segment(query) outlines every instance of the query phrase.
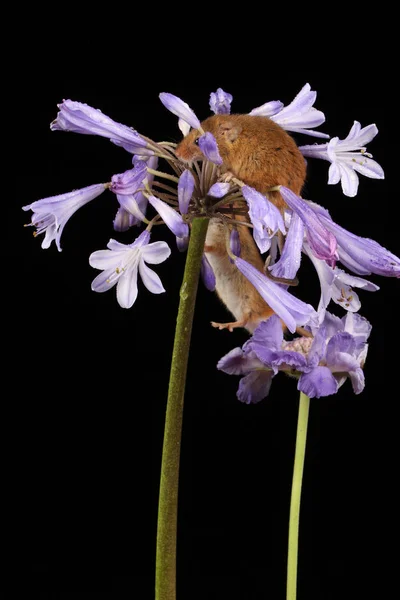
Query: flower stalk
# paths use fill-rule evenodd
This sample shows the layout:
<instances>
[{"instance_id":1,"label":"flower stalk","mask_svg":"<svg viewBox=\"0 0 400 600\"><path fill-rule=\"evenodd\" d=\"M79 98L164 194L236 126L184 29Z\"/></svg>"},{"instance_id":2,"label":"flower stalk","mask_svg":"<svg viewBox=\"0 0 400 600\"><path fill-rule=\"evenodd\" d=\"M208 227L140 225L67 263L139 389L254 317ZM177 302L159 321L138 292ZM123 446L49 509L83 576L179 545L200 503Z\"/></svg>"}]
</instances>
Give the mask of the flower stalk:
<instances>
[{"instance_id":1,"label":"flower stalk","mask_svg":"<svg viewBox=\"0 0 400 600\"><path fill-rule=\"evenodd\" d=\"M180 302L178 312L171 366L165 425L160 484L157 538L156 567L156 600L176 600L176 558L177 536L177 513L181 435L185 385L194 310L201 264L209 219L200 217L193 220L183 280L180 292Z\"/></svg>"},{"instance_id":2,"label":"flower stalk","mask_svg":"<svg viewBox=\"0 0 400 600\"><path fill-rule=\"evenodd\" d=\"M298 543L299 537L299 524L301 493L304 463L310 399L302 391L300 395L296 442L295 457L292 482L289 523L288 553L287 568L287 591L286 600L296 600L297 594Z\"/></svg>"}]
</instances>

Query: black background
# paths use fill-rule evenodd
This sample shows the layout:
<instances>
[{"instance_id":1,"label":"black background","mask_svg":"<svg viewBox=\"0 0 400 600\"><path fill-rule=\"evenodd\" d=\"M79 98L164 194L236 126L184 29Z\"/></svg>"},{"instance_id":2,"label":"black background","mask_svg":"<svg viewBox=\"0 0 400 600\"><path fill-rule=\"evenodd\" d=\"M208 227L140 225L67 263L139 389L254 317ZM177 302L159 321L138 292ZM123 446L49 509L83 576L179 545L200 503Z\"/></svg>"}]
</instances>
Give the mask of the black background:
<instances>
[{"instance_id":1,"label":"black background","mask_svg":"<svg viewBox=\"0 0 400 600\"><path fill-rule=\"evenodd\" d=\"M339 186L326 186L329 163L310 160L304 196L325 206L337 222L357 234L375 239L399 256L395 150L386 98L391 94L390 82L374 70L345 79L342 71L281 70L276 76L263 70L228 73L223 64L217 73L207 70L204 59L193 60L192 71L178 68L165 74L161 64L153 73L145 56L138 53L129 70L118 72L105 66L101 76L94 74L89 54L79 74L65 56L53 65L45 52L21 65L19 84L10 94L18 101L15 173L11 199L3 198L10 212L3 279L7 286L6 301L6 423L11 535L10 553L16 573L14 585L27 584L30 598L153 598L158 485L169 368L184 256L175 250L173 235L156 227L152 239L166 239L173 251L168 261L155 267L168 293L154 297L141 285L134 308L123 311L116 302L115 290L97 295L89 287L97 272L88 265L88 254L105 246L111 236L130 244L137 231L117 234L111 229L118 202L108 192L76 213L68 223L61 239L63 251L41 249L30 228L23 228L30 218L20 207L42 198L107 180L130 167L130 155L104 139L48 130L63 97L85 102L154 139L179 140L178 120L159 103L158 92L169 91L185 99L201 119L209 115L208 95L220 86L234 95L233 111L246 112L273 98L288 104L307 81L319 93L316 105L328 118L320 129L343 139L356 118L364 126L375 121L380 133L367 148L386 171L384 182L361 177L358 196L345 198ZM200 284L192 338L183 426L178 544L178 599L285 599L287 528L298 402L295 381L276 376L268 399L255 406L242 405L235 397L238 379L215 370L218 359L248 338L244 331L222 332L210 328L209 321L230 318L218 299ZM390 580L386 536L393 526L395 441L392 427L398 399L395 358L399 288L397 280L370 276L382 288L378 293L360 292L361 312L373 325L363 394L355 396L348 381L335 396L311 401L301 515L298 600L360 598L376 584L380 587ZM318 304L318 279L304 258L298 291L302 299ZM317 139L294 135L299 144L313 143Z\"/></svg>"}]
</instances>

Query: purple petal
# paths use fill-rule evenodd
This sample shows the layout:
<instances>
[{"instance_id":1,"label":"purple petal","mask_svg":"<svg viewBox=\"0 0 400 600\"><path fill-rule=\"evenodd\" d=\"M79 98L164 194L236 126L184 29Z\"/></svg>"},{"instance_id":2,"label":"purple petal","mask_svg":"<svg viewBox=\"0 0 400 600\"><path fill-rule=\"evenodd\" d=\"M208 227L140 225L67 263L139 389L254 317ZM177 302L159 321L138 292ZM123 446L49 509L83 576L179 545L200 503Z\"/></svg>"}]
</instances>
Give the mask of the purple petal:
<instances>
[{"instance_id":1,"label":"purple petal","mask_svg":"<svg viewBox=\"0 0 400 600\"><path fill-rule=\"evenodd\" d=\"M193 129L200 129L201 127L200 122L193 111L188 104L175 95L168 93L160 93L159 97L164 106L171 112L190 125Z\"/></svg>"},{"instance_id":2,"label":"purple petal","mask_svg":"<svg viewBox=\"0 0 400 600\"><path fill-rule=\"evenodd\" d=\"M179 238L183 238L189 236L189 229L187 224L183 220L181 215L173 208L161 200L154 196L150 196L148 200L150 204L154 207L170 230Z\"/></svg>"},{"instance_id":3,"label":"purple petal","mask_svg":"<svg viewBox=\"0 0 400 600\"><path fill-rule=\"evenodd\" d=\"M356 343L354 338L349 332L342 331L335 334L329 341L327 345L326 352L326 361L328 365L332 368L336 365L337 355L341 353L345 353L349 355L353 355L356 347Z\"/></svg>"},{"instance_id":4,"label":"purple petal","mask_svg":"<svg viewBox=\"0 0 400 600\"><path fill-rule=\"evenodd\" d=\"M243 275L250 281L267 303L273 310L283 321L290 331L294 333L298 325L304 325L317 316L312 306L301 301L293 296L277 284L273 282L260 272L253 266L242 259L238 257L235 261L236 265Z\"/></svg>"},{"instance_id":5,"label":"purple petal","mask_svg":"<svg viewBox=\"0 0 400 600\"><path fill-rule=\"evenodd\" d=\"M128 170L121 174L112 175L112 184L110 189L116 194L125 195L134 194L142 184L147 175L147 166L145 161L138 161L133 169Z\"/></svg>"},{"instance_id":6,"label":"purple petal","mask_svg":"<svg viewBox=\"0 0 400 600\"><path fill-rule=\"evenodd\" d=\"M337 393L338 387L338 383L328 368L324 366L318 366L308 373L303 373L300 378L298 384L297 389L305 394L310 398L318 397L323 397Z\"/></svg>"},{"instance_id":7,"label":"purple petal","mask_svg":"<svg viewBox=\"0 0 400 600\"><path fill-rule=\"evenodd\" d=\"M158 275L145 264L144 260L139 261L139 272L144 285L151 293L155 294L159 294L165 292L165 290Z\"/></svg>"},{"instance_id":8,"label":"purple petal","mask_svg":"<svg viewBox=\"0 0 400 600\"><path fill-rule=\"evenodd\" d=\"M229 183L216 183L211 186L212 187L208 190L207 195L217 198L221 198L226 195L229 191L231 184Z\"/></svg>"},{"instance_id":9,"label":"purple petal","mask_svg":"<svg viewBox=\"0 0 400 600\"><path fill-rule=\"evenodd\" d=\"M304 237L304 226L300 217L295 213L293 213L291 219L290 224L283 248L279 261L269 268L270 272L276 277L291 279L295 278L301 262L301 253Z\"/></svg>"},{"instance_id":10,"label":"purple petal","mask_svg":"<svg viewBox=\"0 0 400 600\"><path fill-rule=\"evenodd\" d=\"M240 380L237 395L239 401L248 404L254 404L259 402L267 396L269 392L274 374L269 370L260 370L251 372Z\"/></svg>"},{"instance_id":11,"label":"purple petal","mask_svg":"<svg viewBox=\"0 0 400 600\"><path fill-rule=\"evenodd\" d=\"M328 340L327 332L327 328L322 324L319 329L314 333L314 338L309 352L307 357L308 367L312 368L316 367L319 363L325 357L327 338Z\"/></svg>"},{"instance_id":12,"label":"purple petal","mask_svg":"<svg viewBox=\"0 0 400 600\"><path fill-rule=\"evenodd\" d=\"M117 194L117 198L122 208L133 216L137 221L143 222L147 219L142 212L134 195L121 195Z\"/></svg>"},{"instance_id":13,"label":"purple petal","mask_svg":"<svg viewBox=\"0 0 400 600\"><path fill-rule=\"evenodd\" d=\"M239 233L237 229L233 229L230 234L230 248L232 252L235 256L240 256L241 248Z\"/></svg>"},{"instance_id":14,"label":"purple petal","mask_svg":"<svg viewBox=\"0 0 400 600\"><path fill-rule=\"evenodd\" d=\"M113 222L113 227L115 231L121 232L126 231L131 227L138 224L140 221L134 217L131 213L127 211L121 206L120 206L116 214L115 218Z\"/></svg>"},{"instance_id":15,"label":"purple petal","mask_svg":"<svg viewBox=\"0 0 400 600\"><path fill-rule=\"evenodd\" d=\"M163 241L158 241L147 245L147 246L142 249L142 256L145 262L151 264L159 264L167 259L170 255L171 251L167 243ZM148 233L147 231L142 233Z\"/></svg>"},{"instance_id":16,"label":"purple petal","mask_svg":"<svg viewBox=\"0 0 400 600\"><path fill-rule=\"evenodd\" d=\"M182 238L176 237L176 242L178 251L180 252L184 252L187 250L189 242L189 236L187 236Z\"/></svg>"},{"instance_id":17,"label":"purple petal","mask_svg":"<svg viewBox=\"0 0 400 600\"><path fill-rule=\"evenodd\" d=\"M182 214L187 214L190 201L192 197L194 189L195 183L194 178L190 170L186 169L181 175L179 179L178 186L178 193L179 209Z\"/></svg>"},{"instance_id":18,"label":"purple petal","mask_svg":"<svg viewBox=\"0 0 400 600\"><path fill-rule=\"evenodd\" d=\"M200 149L206 158L215 164L220 165L224 162L223 161L219 153L218 146L215 137L208 131L198 139L198 144Z\"/></svg>"},{"instance_id":19,"label":"purple petal","mask_svg":"<svg viewBox=\"0 0 400 600\"><path fill-rule=\"evenodd\" d=\"M218 88L217 91L210 94L210 103L209 101L211 111L217 114L230 114L230 106L233 98L231 94L225 92L220 88Z\"/></svg>"},{"instance_id":20,"label":"purple petal","mask_svg":"<svg viewBox=\"0 0 400 600\"><path fill-rule=\"evenodd\" d=\"M203 282L206 288L210 291L215 291L216 284L216 280L214 272L205 254L204 253L202 257L201 268L201 274Z\"/></svg>"},{"instance_id":21,"label":"purple petal","mask_svg":"<svg viewBox=\"0 0 400 600\"><path fill-rule=\"evenodd\" d=\"M137 282L138 266L139 265L135 265L122 274L118 281L117 286L117 300L121 308L131 308L136 300L138 292Z\"/></svg>"},{"instance_id":22,"label":"purple petal","mask_svg":"<svg viewBox=\"0 0 400 600\"><path fill-rule=\"evenodd\" d=\"M270 117L275 114L282 110L284 106L282 102L278 101L270 101L252 110L248 115Z\"/></svg>"},{"instance_id":23,"label":"purple petal","mask_svg":"<svg viewBox=\"0 0 400 600\"><path fill-rule=\"evenodd\" d=\"M263 369L264 365L257 358L254 353L244 353L241 348L235 348L219 360L217 364L218 369L228 374L241 375L247 374L249 371Z\"/></svg>"},{"instance_id":24,"label":"purple petal","mask_svg":"<svg viewBox=\"0 0 400 600\"><path fill-rule=\"evenodd\" d=\"M282 323L277 315L272 315L270 318L260 323L255 330L252 336L245 345L246 351L253 351L260 360L266 365L271 366L271 365L276 353L282 349L283 335Z\"/></svg>"},{"instance_id":25,"label":"purple petal","mask_svg":"<svg viewBox=\"0 0 400 600\"><path fill-rule=\"evenodd\" d=\"M280 191L283 198L290 208L300 216L304 223L306 229L308 241L313 252L316 257L325 260L334 261L336 256L336 240L334 235L324 226L316 213L307 203L288 188L281 186Z\"/></svg>"},{"instance_id":26,"label":"purple petal","mask_svg":"<svg viewBox=\"0 0 400 600\"><path fill-rule=\"evenodd\" d=\"M367 319L358 314L349 313L341 319L345 331L351 334L354 339L355 339L358 346L366 342L369 337L372 327Z\"/></svg>"},{"instance_id":27,"label":"purple petal","mask_svg":"<svg viewBox=\"0 0 400 600\"><path fill-rule=\"evenodd\" d=\"M349 376L351 381L354 393L357 394L361 393L364 389L365 385L365 376L362 368L357 368L356 370L349 372Z\"/></svg>"}]
</instances>

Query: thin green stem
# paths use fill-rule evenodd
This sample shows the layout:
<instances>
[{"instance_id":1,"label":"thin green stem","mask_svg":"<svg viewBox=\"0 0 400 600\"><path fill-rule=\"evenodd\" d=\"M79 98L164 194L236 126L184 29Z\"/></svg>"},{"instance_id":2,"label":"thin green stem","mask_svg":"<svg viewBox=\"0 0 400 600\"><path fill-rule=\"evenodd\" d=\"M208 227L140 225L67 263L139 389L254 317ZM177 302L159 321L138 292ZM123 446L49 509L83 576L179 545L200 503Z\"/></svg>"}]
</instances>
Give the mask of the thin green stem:
<instances>
[{"instance_id":1,"label":"thin green stem","mask_svg":"<svg viewBox=\"0 0 400 600\"><path fill-rule=\"evenodd\" d=\"M193 317L201 263L208 224L208 219L201 217L193 220L183 280L180 292L180 302L178 312L172 358L165 425L159 496L156 565L156 600L176 600L176 556L177 534L177 514L181 434L185 385Z\"/></svg>"},{"instance_id":2,"label":"thin green stem","mask_svg":"<svg viewBox=\"0 0 400 600\"><path fill-rule=\"evenodd\" d=\"M301 392L300 395L296 442L295 456L293 473L289 523L288 556L287 569L287 591L286 600L296 600L297 592L298 543L299 537L299 524L301 493L306 443L310 399L306 395Z\"/></svg>"}]
</instances>

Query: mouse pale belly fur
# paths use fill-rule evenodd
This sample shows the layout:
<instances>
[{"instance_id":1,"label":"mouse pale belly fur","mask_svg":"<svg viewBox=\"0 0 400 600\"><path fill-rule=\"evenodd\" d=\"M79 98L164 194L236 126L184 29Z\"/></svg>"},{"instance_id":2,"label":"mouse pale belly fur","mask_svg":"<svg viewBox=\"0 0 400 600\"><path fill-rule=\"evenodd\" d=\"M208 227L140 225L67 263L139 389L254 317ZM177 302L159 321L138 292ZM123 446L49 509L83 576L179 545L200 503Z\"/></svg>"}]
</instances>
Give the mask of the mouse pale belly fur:
<instances>
[{"instance_id":1,"label":"mouse pale belly fur","mask_svg":"<svg viewBox=\"0 0 400 600\"><path fill-rule=\"evenodd\" d=\"M230 261L226 249L226 230L219 219L211 219L208 228L205 247L206 255L214 272L216 280L216 292L228 309L235 317L238 323L224 324L227 329L229 325L233 327L245 327L251 334L259 323L271 316L273 312L254 287ZM256 247L251 234L246 227L242 226L238 228L241 245L241 257L263 273L263 262Z\"/></svg>"}]
</instances>

